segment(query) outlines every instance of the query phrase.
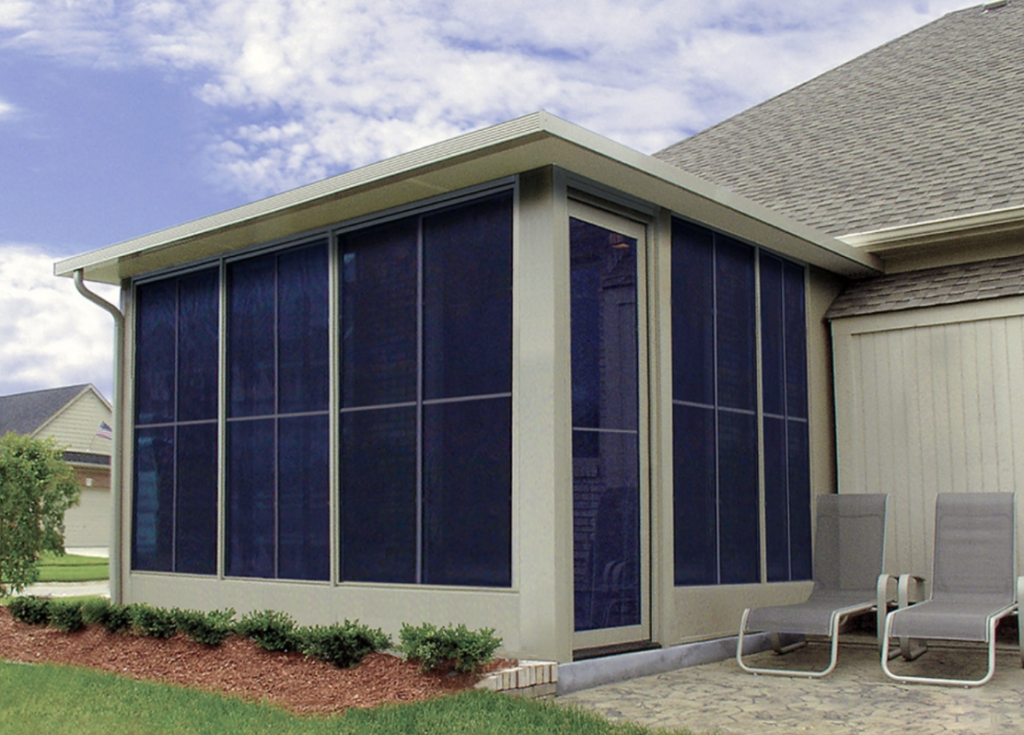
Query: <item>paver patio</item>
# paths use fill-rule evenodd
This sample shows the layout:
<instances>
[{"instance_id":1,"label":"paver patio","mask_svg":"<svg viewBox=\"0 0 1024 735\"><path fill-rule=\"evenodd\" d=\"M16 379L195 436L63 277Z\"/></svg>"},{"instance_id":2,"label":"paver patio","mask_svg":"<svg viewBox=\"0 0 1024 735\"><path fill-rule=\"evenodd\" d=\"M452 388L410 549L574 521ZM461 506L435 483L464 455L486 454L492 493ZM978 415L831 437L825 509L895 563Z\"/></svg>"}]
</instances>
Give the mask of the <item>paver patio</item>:
<instances>
[{"instance_id":1,"label":"paver patio","mask_svg":"<svg viewBox=\"0 0 1024 735\"><path fill-rule=\"evenodd\" d=\"M602 686L560 697L558 701L600 712L613 720L627 720L658 728L687 728L696 733L717 732L727 735L759 735L765 733L826 733L830 735L896 733L911 735L975 735L1024 733L1024 674L1016 645L999 645L994 679L983 687L970 689L941 686L903 685L887 678L881 670L877 648L857 643L842 645L837 668L828 678L813 680L774 676L753 676L741 671L734 659ZM980 646L934 648L913 663L893 662L894 672L906 669L937 676L953 674L979 678L986 670L986 655ZM768 651L753 657L761 666L825 667L829 657L825 644L814 644L781 658Z\"/></svg>"}]
</instances>

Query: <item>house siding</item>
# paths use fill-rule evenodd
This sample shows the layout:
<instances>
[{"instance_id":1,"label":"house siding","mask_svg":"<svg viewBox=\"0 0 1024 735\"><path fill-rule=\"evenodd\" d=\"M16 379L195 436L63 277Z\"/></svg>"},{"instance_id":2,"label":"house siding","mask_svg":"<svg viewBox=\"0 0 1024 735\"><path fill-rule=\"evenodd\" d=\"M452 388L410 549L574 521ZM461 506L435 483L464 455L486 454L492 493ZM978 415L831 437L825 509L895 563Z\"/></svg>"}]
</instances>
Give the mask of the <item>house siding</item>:
<instances>
[{"instance_id":1,"label":"house siding","mask_svg":"<svg viewBox=\"0 0 1024 735\"><path fill-rule=\"evenodd\" d=\"M940 492L1013 492L1024 479L1024 297L836 320L833 325L834 336L839 492L890 493L886 571L930 576L935 497ZM1024 562L1024 548L1020 549L1018 563Z\"/></svg>"}]
</instances>

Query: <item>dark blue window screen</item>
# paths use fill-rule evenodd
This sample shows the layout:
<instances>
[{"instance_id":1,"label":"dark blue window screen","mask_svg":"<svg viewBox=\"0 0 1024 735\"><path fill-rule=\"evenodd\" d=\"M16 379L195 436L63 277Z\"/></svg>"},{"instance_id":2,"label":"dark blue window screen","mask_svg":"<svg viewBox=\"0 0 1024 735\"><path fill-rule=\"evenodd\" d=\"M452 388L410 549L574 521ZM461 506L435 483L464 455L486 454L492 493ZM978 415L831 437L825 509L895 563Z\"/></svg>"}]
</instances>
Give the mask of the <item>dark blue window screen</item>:
<instances>
[{"instance_id":1,"label":"dark blue window screen","mask_svg":"<svg viewBox=\"0 0 1024 735\"><path fill-rule=\"evenodd\" d=\"M213 268L136 286L135 294L135 416L132 569L215 575L217 562L217 435L219 295L219 268Z\"/></svg>"},{"instance_id":2,"label":"dark blue window screen","mask_svg":"<svg viewBox=\"0 0 1024 735\"><path fill-rule=\"evenodd\" d=\"M804 268L693 224L677 221L673 223L672 270L675 576L677 586L758 582L760 577L762 546L760 535L760 485L764 485L764 511L767 533L763 546L769 581L807 578L810 572L810 500L806 402L806 333L804 310ZM757 359L758 325L760 329L761 361ZM757 321L757 292L760 290L760 326ZM757 421L759 407L764 417L761 427ZM759 460L763 461L763 476L759 476ZM758 380L762 401L758 407Z\"/></svg>"},{"instance_id":3,"label":"dark blue window screen","mask_svg":"<svg viewBox=\"0 0 1024 735\"><path fill-rule=\"evenodd\" d=\"M512 194L503 194L344 236L340 244L341 445L340 450L341 549L340 576L346 581L502 586L511 585L511 280Z\"/></svg>"},{"instance_id":4,"label":"dark blue window screen","mask_svg":"<svg viewBox=\"0 0 1024 735\"><path fill-rule=\"evenodd\" d=\"M577 631L637 625L641 622L639 426L637 240L581 219L570 218L571 355L572 401L574 552L574 624Z\"/></svg>"},{"instance_id":5,"label":"dark blue window screen","mask_svg":"<svg viewBox=\"0 0 1024 735\"><path fill-rule=\"evenodd\" d=\"M330 579L329 522L329 328L328 245L324 241L230 263L227 267L228 299L227 387L228 397L227 437L226 572L229 576L315 580Z\"/></svg>"},{"instance_id":6,"label":"dark blue window screen","mask_svg":"<svg viewBox=\"0 0 1024 735\"><path fill-rule=\"evenodd\" d=\"M423 582L430 584L465 585L504 587L511 585L511 398L499 398L428 404L423 414L424 460L423 504L424 510Z\"/></svg>"},{"instance_id":7,"label":"dark blue window screen","mask_svg":"<svg viewBox=\"0 0 1024 735\"><path fill-rule=\"evenodd\" d=\"M804 295L804 268L766 253L760 253L760 270L764 456L765 460L765 497L767 574L769 582L809 579L811 548L809 466L807 443L806 337Z\"/></svg>"},{"instance_id":8,"label":"dark blue window screen","mask_svg":"<svg viewBox=\"0 0 1024 735\"><path fill-rule=\"evenodd\" d=\"M417 410L415 406L405 406L342 413L340 466L342 494L341 517L341 578L346 580L413 584L417 581L418 520L417 515Z\"/></svg>"}]
</instances>

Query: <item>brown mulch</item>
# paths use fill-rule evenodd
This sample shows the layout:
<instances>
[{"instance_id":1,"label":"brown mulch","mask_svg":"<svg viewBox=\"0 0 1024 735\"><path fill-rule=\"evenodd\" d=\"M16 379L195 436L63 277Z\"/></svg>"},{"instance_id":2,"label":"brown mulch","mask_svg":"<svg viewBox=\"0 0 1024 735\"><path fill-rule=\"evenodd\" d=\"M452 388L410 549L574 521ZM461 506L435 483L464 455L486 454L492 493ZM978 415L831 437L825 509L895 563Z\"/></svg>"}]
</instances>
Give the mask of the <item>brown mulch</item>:
<instances>
[{"instance_id":1,"label":"brown mulch","mask_svg":"<svg viewBox=\"0 0 1024 735\"><path fill-rule=\"evenodd\" d=\"M469 689L479 680L479 675L448 672L422 672L418 665L386 653L372 653L352 669L344 669L294 653L272 653L259 648L253 641L232 635L216 648L199 645L178 632L172 639L162 640L121 633L111 634L100 626L92 626L70 635L53 628L28 625L14 619L6 607L0 607L0 659L32 663L44 661L99 669L136 679L169 683L237 696L248 700L267 701L298 714L337 714L351 707L367 708L384 704L420 701ZM508 661L495 661L487 670L508 666Z\"/></svg>"}]
</instances>

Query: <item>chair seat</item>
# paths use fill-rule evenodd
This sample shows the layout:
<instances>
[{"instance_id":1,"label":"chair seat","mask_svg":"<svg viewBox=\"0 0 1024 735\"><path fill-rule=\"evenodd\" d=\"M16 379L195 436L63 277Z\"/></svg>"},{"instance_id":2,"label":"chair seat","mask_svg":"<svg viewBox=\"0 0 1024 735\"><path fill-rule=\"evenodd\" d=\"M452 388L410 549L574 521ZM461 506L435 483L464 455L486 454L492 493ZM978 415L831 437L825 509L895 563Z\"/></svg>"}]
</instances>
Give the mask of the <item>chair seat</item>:
<instances>
[{"instance_id":1,"label":"chair seat","mask_svg":"<svg viewBox=\"0 0 1024 735\"><path fill-rule=\"evenodd\" d=\"M932 599L892 613L891 635L895 637L911 637L924 640L948 640L989 642L990 618L998 615L1014 605L1013 596L964 596L959 599Z\"/></svg>"},{"instance_id":2,"label":"chair seat","mask_svg":"<svg viewBox=\"0 0 1024 735\"><path fill-rule=\"evenodd\" d=\"M751 610L747 623L747 630L752 631L817 635L829 635L831 622L833 613L839 610L841 614L870 610L877 605L875 591L866 592L832 592L812 595L806 602L784 606L770 606Z\"/></svg>"}]
</instances>

